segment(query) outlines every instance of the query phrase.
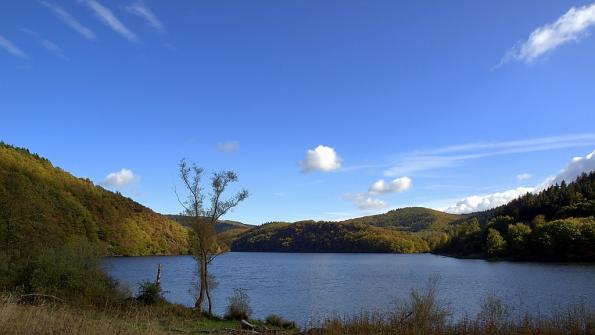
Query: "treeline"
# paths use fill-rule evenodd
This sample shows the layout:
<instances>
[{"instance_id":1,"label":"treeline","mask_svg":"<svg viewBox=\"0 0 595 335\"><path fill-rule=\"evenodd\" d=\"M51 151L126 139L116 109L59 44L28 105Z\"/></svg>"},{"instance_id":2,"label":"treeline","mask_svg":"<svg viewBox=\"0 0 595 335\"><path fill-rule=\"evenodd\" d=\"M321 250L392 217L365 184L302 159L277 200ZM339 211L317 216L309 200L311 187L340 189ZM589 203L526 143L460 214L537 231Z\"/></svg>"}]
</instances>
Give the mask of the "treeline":
<instances>
[{"instance_id":1,"label":"treeline","mask_svg":"<svg viewBox=\"0 0 595 335\"><path fill-rule=\"evenodd\" d=\"M464 256L517 259L525 260L588 261L595 261L595 172L580 176L570 184L563 182L559 185L555 185L537 194L527 194L503 206L481 213L476 213L451 229L450 237L447 243L437 247L436 252Z\"/></svg>"},{"instance_id":2,"label":"treeline","mask_svg":"<svg viewBox=\"0 0 595 335\"><path fill-rule=\"evenodd\" d=\"M232 251L288 252L331 252L394 253L407 253L426 252L430 250L428 243L418 236L396 230L376 227L364 224L354 223L302 221L294 223L270 223L246 232L238 237L232 244Z\"/></svg>"},{"instance_id":3,"label":"treeline","mask_svg":"<svg viewBox=\"0 0 595 335\"><path fill-rule=\"evenodd\" d=\"M59 168L53 166L50 161L21 148L17 148L0 142L0 250L17 249L25 250L32 247L53 246L61 245L73 241L85 241L100 248L103 254L118 255L180 254L188 252L187 230L175 222L121 195L96 186L88 179L77 178Z\"/></svg>"},{"instance_id":4,"label":"treeline","mask_svg":"<svg viewBox=\"0 0 595 335\"><path fill-rule=\"evenodd\" d=\"M595 215L595 172L581 174L575 181L567 184L564 180L558 185L553 185L537 194L529 193L514 200L505 205L480 213L474 213L473 216L478 218L480 222L484 223L498 216L511 216L515 221L524 222L529 222L538 216L542 216L548 221L573 217L587 217Z\"/></svg>"}]
</instances>

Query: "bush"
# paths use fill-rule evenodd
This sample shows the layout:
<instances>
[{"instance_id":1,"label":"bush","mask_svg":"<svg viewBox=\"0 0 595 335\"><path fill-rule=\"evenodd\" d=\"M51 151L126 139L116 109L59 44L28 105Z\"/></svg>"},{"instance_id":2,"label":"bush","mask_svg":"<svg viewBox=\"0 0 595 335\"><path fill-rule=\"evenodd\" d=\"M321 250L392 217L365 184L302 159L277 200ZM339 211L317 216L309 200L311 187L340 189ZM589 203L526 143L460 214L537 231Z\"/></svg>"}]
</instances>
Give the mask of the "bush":
<instances>
[{"instance_id":1,"label":"bush","mask_svg":"<svg viewBox=\"0 0 595 335\"><path fill-rule=\"evenodd\" d=\"M244 289L238 288L234 290L234 294L228 298L229 304L227 308L227 312L225 317L229 319L239 320L243 319L248 320L252 313L252 309L249 305L250 300L248 295Z\"/></svg>"},{"instance_id":2,"label":"bush","mask_svg":"<svg viewBox=\"0 0 595 335\"><path fill-rule=\"evenodd\" d=\"M136 298L139 301L147 305L153 305L164 301L161 285L155 282L146 280L140 283L139 286L138 294Z\"/></svg>"},{"instance_id":3,"label":"bush","mask_svg":"<svg viewBox=\"0 0 595 335\"><path fill-rule=\"evenodd\" d=\"M101 301L107 299L124 297L117 289L117 282L109 278L102 269L100 265L100 251L90 243L82 241L75 241L54 247L46 247L19 252L7 253L0 256L0 285L3 290L12 291L17 291L24 294L38 294L51 295L70 300Z\"/></svg>"},{"instance_id":4,"label":"bush","mask_svg":"<svg viewBox=\"0 0 595 335\"><path fill-rule=\"evenodd\" d=\"M275 314L270 314L272 315L267 316L266 321L268 325L285 329L293 329L297 328L297 326L294 321L287 320L280 316Z\"/></svg>"}]
</instances>

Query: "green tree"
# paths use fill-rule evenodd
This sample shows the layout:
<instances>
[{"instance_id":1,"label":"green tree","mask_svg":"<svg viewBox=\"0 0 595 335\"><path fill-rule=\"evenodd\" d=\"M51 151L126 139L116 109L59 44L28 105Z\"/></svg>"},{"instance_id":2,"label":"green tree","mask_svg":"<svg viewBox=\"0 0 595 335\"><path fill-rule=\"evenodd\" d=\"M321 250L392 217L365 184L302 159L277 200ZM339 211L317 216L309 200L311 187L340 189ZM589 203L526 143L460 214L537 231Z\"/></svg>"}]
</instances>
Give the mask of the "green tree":
<instances>
[{"instance_id":1,"label":"green tree","mask_svg":"<svg viewBox=\"0 0 595 335\"><path fill-rule=\"evenodd\" d=\"M486 249L487 255L493 257L497 256L501 256L505 254L507 248L507 244L505 240L501 235L498 230L492 228L488 228L488 234L486 244Z\"/></svg>"},{"instance_id":2,"label":"green tree","mask_svg":"<svg viewBox=\"0 0 595 335\"><path fill-rule=\"evenodd\" d=\"M518 258L523 258L527 256L528 250L528 242L532 231L530 227L522 223L517 224L508 226L508 235L507 233L509 249L512 255Z\"/></svg>"}]
</instances>

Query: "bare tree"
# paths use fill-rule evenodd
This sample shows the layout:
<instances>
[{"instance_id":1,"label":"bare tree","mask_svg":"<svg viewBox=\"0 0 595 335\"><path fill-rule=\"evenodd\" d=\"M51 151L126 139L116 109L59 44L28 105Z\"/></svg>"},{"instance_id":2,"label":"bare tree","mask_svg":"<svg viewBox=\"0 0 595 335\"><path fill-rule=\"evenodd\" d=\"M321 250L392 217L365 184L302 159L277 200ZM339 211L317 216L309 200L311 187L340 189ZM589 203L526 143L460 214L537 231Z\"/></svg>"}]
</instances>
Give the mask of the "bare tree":
<instances>
[{"instance_id":1,"label":"bare tree","mask_svg":"<svg viewBox=\"0 0 595 335\"><path fill-rule=\"evenodd\" d=\"M224 252L218 242L215 226L220 218L248 197L247 189L242 190L229 199L223 200L222 196L229 184L238 181L238 175L232 171L224 171L213 174L211 178L211 188L209 208L205 209L203 205L204 199L203 189L201 185L201 179L204 169L194 164L189 165L183 158L179 164L179 171L180 177L188 194L186 200L182 202L176 190L176 195L184 210L184 214L192 218L192 252L199 265L199 293L194 307L202 313L205 297L208 305L207 314L212 315L212 302L209 281L210 275L208 271L208 266L216 257Z\"/></svg>"}]
</instances>

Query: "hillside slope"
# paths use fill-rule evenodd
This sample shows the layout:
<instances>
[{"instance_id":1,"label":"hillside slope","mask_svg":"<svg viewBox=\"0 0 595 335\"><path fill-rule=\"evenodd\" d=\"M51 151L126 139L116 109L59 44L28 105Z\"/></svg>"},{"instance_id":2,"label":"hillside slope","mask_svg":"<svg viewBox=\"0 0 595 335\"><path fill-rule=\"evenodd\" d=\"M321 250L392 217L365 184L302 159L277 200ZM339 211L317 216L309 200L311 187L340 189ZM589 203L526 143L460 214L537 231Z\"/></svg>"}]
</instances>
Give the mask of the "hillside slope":
<instances>
[{"instance_id":1,"label":"hillside slope","mask_svg":"<svg viewBox=\"0 0 595 335\"><path fill-rule=\"evenodd\" d=\"M77 178L59 168L52 165L50 161L24 149L14 147L0 142L0 243L4 246L16 248L37 245L49 245L63 243L71 240L84 239L103 247L107 255L141 255L186 253L188 249L187 230L175 222L121 195L94 185L90 180Z\"/></svg>"},{"instance_id":2,"label":"hillside slope","mask_svg":"<svg viewBox=\"0 0 595 335\"><path fill-rule=\"evenodd\" d=\"M325 222L304 221L293 223L270 223L250 230L240 235L232 244L231 251L287 252L353 252L406 253L425 252L429 251L429 246L423 239L410 233L358 223Z\"/></svg>"},{"instance_id":3,"label":"hillside slope","mask_svg":"<svg viewBox=\"0 0 595 335\"><path fill-rule=\"evenodd\" d=\"M383 214L374 215L351 219L343 222L367 224L380 227L385 227L416 232L426 229L444 229L451 223L462 218L460 215L446 213L428 208L418 207L408 207L392 210Z\"/></svg>"}]
</instances>

